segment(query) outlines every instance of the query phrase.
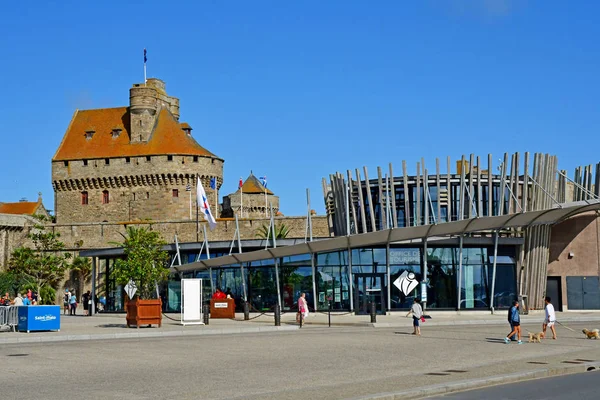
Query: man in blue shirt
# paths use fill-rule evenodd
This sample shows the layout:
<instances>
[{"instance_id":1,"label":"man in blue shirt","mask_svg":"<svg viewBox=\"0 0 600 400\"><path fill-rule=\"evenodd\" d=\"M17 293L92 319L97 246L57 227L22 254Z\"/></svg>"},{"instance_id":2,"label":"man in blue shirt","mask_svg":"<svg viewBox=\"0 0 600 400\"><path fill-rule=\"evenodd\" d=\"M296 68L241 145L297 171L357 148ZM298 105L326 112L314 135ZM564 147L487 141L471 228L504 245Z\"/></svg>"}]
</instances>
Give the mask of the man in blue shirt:
<instances>
[{"instance_id":1,"label":"man in blue shirt","mask_svg":"<svg viewBox=\"0 0 600 400\"><path fill-rule=\"evenodd\" d=\"M521 337L520 317L519 312L519 303L515 300L509 312L509 321L514 329L510 333L504 340L507 345L511 342L509 338L515 334L517 334L518 340L517 344L522 344Z\"/></svg>"},{"instance_id":2,"label":"man in blue shirt","mask_svg":"<svg viewBox=\"0 0 600 400\"><path fill-rule=\"evenodd\" d=\"M26 295L21 296L23 297L23 305L26 306L31 305L30 301Z\"/></svg>"}]
</instances>

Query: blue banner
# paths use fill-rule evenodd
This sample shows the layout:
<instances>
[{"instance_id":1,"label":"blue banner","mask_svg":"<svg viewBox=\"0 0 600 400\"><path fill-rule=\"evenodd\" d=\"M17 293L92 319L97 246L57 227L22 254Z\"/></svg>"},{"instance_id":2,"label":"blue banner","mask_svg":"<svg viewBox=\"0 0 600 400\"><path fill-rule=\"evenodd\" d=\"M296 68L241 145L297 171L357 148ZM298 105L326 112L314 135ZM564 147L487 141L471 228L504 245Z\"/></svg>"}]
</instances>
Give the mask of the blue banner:
<instances>
[{"instance_id":1,"label":"blue banner","mask_svg":"<svg viewBox=\"0 0 600 400\"><path fill-rule=\"evenodd\" d=\"M20 306L18 312L18 330L22 332L39 331L49 331L53 330L60 331L60 306Z\"/></svg>"}]
</instances>

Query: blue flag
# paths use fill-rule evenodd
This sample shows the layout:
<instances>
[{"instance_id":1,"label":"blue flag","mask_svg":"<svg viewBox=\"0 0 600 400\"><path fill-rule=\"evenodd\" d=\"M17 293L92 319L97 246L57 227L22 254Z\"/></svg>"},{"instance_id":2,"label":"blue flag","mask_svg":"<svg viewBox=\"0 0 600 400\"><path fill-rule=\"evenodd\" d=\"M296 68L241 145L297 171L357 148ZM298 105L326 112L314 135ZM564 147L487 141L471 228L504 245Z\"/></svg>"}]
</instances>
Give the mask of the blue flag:
<instances>
[{"instance_id":1,"label":"blue flag","mask_svg":"<svg viewBox=\"0 0 600 400\"><path fill-rule=\"evenodd\" d=\"M144 47L144 63L148 62L147 61L147 51Z\"/></svg>"},{"instance_id":2,"label":"blue flag","mask_svg":"<svg viewBox=\"0 0 600 400\"><path fill-rule=\"evenodd\" d=\"M266 189L267 185L267 179L266 175L264 176L259 177L259 178L261 181L262 184Z\"/></svg>"},{"instance_id":3,"label":"blue flag","mask_svg":"<svg viewBox=\"0 0 600 400\"><path fill-rule=\"evenodd\" d=\"M216 189L217 183L216 178L214 177L210 179L210 188L212 189Z\"/></svg>"}]
</instances>

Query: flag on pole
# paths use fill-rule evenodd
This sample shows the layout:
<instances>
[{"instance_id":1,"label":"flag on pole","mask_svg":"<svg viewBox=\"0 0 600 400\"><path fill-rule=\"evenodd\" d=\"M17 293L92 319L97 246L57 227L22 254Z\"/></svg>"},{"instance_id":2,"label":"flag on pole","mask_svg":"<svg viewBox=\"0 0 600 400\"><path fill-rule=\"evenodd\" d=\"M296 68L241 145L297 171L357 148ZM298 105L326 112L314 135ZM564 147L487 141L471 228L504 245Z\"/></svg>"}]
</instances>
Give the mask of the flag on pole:
<instances>
[{"instance_id":1,"label":"flag on pole","mask_svg":"<svg viewBox=\"0 0 600 400\"><path fill-rule=\"evenodd\" d=\"M147 51L145 47L144 49L144 63L148 62L147 61Z\"/></svg>"},{"instance_id":2,"label":"flag on pole","mask_svg":"<svg viewBox=\"0 0 600 400\"><path fill-rule=\"evenodd\" d=\"M240 176L238 188L241 189L243 185L243 178L241 177Z\"/></svg>"},{"instance_id":3,"label":"flag on pole","mask_svg":"<svg viewBox=\"0 0 600 400\"><path fill-rule=\"evenodd\" d=\"M199 178L197 180L197 203L200 210L204 216L205 220L207 220L209 224L209 227L212 232L216 225L216 221L211 212L205 191Z\"/></svg>"},{"instance_id":4,"label":"flag on pole","mask_svg":"<svg viewBox=\"0 0 600 400\"><path fill-rule=\"evenodd\" d=\"M266 188L267 188L267 177L265 176L260 177L259 178L261 181L262 185Z\"/></svg>"},{"instance_id":5,"label":"flag on pole","mask_svg":"<svg viewBox=\"0 0 600 400\"><path fill-rule=\"evenodd\" d=\"M212 177L210 180L210 188L214 190L215 188L216 190L217 185L217 181L215 177Z\"/></svg>"}]
</instances>

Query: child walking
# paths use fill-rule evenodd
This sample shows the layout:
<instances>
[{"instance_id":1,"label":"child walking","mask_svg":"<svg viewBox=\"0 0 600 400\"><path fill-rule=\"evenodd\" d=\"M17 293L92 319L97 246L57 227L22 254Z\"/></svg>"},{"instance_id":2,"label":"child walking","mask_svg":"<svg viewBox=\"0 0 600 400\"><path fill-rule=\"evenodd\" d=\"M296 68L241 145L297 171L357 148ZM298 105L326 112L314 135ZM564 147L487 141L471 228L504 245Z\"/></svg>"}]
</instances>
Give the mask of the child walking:
<instances>
[{"instance_id":1,"label":"child walking","mask_svg":"<svg viewBox=\"0 0 600 400\"><path fill-rule=\"evenodd\" d=\"M517 333L518 340L517 344L522 344L521 337L520 317L519 312L519 301L515 300L510 310L510 321L513 328L511 332L504 339L505 343L508 344L510 343L510 337Z\"/></svg>"}]
</instances>

